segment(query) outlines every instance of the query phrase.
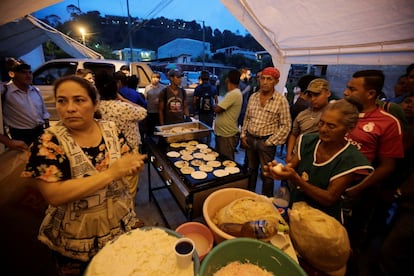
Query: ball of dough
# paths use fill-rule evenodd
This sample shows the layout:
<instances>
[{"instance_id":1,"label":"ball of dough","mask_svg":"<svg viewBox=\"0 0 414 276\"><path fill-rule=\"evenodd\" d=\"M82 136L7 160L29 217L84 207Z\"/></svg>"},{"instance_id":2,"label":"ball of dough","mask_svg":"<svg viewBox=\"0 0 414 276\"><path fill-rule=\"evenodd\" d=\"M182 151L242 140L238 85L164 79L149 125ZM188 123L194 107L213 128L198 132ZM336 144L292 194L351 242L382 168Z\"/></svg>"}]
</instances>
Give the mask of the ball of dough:
<instances>
[{"instance_id":1,"label":"ball of dough","mask_svg":"<svg viewBox=\"0 0 414 276\"><path fill-rule=\"evenodd\" d=\"M276 166L272 167L273 171L278 174L281 174L283 171L283 165L280 163L279 162Z\"/></svg>"}]
</instances>

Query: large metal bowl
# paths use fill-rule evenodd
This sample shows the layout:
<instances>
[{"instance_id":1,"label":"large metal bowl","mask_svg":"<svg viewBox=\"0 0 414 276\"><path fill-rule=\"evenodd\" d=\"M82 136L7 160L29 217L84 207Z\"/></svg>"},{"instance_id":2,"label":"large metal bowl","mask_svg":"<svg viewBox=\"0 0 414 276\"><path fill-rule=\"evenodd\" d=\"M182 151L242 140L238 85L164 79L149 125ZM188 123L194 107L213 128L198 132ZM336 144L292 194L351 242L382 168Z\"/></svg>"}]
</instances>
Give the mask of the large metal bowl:
<instances>
[{"instance_id":1,"label":"large metal bowl","mask_svg":"<svg viewBox=\"0 0 414 276\"><path fill-rule=\"evenodd\" d=\"M179 142L184 141L195 140L200 139L204 137L208 137L213 130L212 128L202 122L198 121L192 121L194 122L189 122L174 124L159 126L157 126L155 134L161 137L168 143ZM188 131L184 131L179 133L170 133L170 131L175 128L179 128L188 129Z\"/></svg>"}]
</instances>

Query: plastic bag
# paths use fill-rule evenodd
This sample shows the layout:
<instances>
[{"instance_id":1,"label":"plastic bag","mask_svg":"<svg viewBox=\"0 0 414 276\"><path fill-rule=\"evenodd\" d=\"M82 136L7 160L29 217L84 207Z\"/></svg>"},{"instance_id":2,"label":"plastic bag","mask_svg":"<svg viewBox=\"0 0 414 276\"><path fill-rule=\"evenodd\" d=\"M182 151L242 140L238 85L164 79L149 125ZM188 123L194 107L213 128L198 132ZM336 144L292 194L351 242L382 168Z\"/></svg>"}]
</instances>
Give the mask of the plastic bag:
<instances>
[{"instance_id":1,"label":"plastic bag","mask_svg":"<svg viewBox=\"0 0 414 276\"><path fill-rule=\"evenodd\" d=\"M345 274L346 269L346 265L351 252L350 243L346 229L334 218L321 211L310 206L304 202L297 202L293 204L291 212L289 213L290 223L290 234L294 244L295 248L302 257L310 264L316 268L331 275Z\"/></svg>"},{"instance_id":2,"label":"plastic bag","mask_svg":"<svg viewBox=\"0 0 414 276\"><path fill-rule=\"evenodd\" d=\"M263 196L259 196L255 197L243 197L235 200L218 211L213 220L214 223L218 225L225 223L240 223L242 224L246 222L258 220L266 220L271 221L275 223L279 223L279 220L284 221L277 209L276 209L268 198Z\"/></svg>"}]
</instances>

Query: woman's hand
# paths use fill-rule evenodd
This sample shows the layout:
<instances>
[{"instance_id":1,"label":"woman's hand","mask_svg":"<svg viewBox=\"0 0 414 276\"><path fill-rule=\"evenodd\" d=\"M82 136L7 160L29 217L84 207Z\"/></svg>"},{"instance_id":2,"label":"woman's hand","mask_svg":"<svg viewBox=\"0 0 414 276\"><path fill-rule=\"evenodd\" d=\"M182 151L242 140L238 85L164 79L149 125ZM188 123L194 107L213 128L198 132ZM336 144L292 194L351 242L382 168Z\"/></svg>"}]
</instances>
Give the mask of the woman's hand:
<instances>
[{"instance_id":1,"label":"woman's hand","mask_svg":"<svg viewBox=\"0 0 414 276\"><path fill-rule=\"evenodd\" d=\"M285 166L282 165L284 164L279 163L275 160L274 160L263 167L263 172L265 176L270 177L277 180L285 180L291 177L295 172L290 163L289 163Z\"/></svg>"},{"instance_id":2,"label":"woman's hand","mask_svg":"<svg viewBox=\"0 0 414 276\"><path fill-rule=\"evenodd\" d=\"M144 155L136 153L130 153L132 154L128 154L124 155L118 160L112 164L108 170L110 170L111 174L114 176L115 180L121 178L125 176L137 174L139 172L144 168L144 161L147 157L147 155Z\"/></svg>"}]
</instances>

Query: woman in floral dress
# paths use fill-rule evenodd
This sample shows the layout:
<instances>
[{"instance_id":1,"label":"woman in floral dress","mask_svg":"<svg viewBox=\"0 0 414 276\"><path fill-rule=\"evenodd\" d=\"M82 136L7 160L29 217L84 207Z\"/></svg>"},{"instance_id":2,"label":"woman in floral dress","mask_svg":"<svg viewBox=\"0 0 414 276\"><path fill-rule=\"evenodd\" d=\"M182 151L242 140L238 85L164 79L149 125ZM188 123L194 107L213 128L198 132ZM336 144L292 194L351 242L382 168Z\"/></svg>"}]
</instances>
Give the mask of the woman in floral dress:
<instances>
[{"instance_id":1,"label":"woman in floral dress","mask_svg":"<svg viewBox=\"0 0 414 276\"><path fill-rule=\"evenodd\" d=\"M69 76L60 79L56 82L54 90L56 101L56 107L60 120L56 125L47 129L32 146L30 150L30 157L22 176L35 178L37 187L49 204L45 217L40 227L38 239L56 253L57 267L60 275L81 275L86 267L89 260L109 241L127 231L133 229L137 221L135 213L131 206L131 198L125 176L136 174L143 169L145 156L132 152L124 136L113 122L95 120L94 115L98 108L99 98L94 86L83 79L75 76Z\"/></svg>"}]
</instances>

